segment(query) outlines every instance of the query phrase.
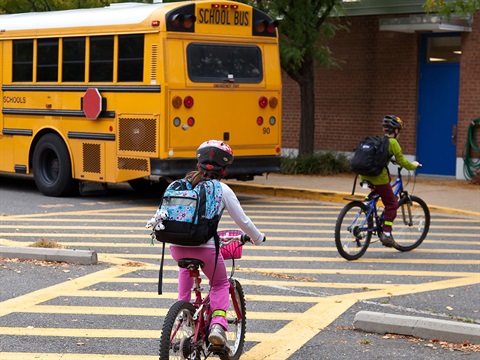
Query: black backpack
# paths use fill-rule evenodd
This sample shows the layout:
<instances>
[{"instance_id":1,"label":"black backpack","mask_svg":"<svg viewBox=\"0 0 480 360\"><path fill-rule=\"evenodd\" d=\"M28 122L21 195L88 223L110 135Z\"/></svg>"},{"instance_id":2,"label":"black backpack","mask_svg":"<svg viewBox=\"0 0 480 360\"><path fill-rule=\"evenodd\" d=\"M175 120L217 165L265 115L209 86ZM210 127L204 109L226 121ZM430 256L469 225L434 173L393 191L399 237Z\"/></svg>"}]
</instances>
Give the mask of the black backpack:
<instances>
[{"instance_id":1,"label":"black backpack","mask_svg":"<svg viewBox=\"0 0 480 360\"><path fill-rule=\"evenodd\" d=\"M389 148L389 137L385 136L367 136L362 140L354 150L354 154L350 162L352 171L359 175L371 176L375 176L379 175L389 162L390 156L388 148Z\"/></svg>"}]
</instances>

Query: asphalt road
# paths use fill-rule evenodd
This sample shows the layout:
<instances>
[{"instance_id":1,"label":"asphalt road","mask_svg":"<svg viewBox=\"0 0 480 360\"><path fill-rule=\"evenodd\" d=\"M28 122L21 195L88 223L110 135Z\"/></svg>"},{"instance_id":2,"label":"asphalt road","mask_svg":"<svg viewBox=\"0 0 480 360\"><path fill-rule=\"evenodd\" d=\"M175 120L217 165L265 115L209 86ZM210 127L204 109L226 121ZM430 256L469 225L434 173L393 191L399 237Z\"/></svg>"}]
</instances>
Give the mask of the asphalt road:
<instances>
[{"instance_id":1,"label":"asphalt road","mask_svg":"<svg viewBox=\"0 0 480 360\"><path fill-rule=\"evenodd\" d=\"M365 333L353 329L353 319L359 311L364 310L480 324L478 299L480 294L479 255L479 238L480 220L444 214L434 214L429 235L420 248L407 254L373 244L359 261L347 262L337 254L333 240L333 227L342 204L249 196L239 196L245 211L267 236L266 245L245 248L243 258L236 262L236 276L243 285L247 299L247 345L242 360L275 359L398 359L411 358L434 359L479 358L478 352L462 351L460 346L397 336ZM115 187L108 195L77 198L50 198L40 195L30 180L0 176L0 245L25 245L40 239L52 240L74 249L95 249L99 255L100 264L85 266L0 259L1 288L0 297L0 359L101 359L140 360L157 358L159 334L164 314L175 299L176 283L176 265L167 255L163 296L156 295L160 245L151 246L148 233L144 226L159 204L156 196L140 196L124 186ZM225 215L220 228L235 228L233 222Z\"/></svg>"}]
</instances>

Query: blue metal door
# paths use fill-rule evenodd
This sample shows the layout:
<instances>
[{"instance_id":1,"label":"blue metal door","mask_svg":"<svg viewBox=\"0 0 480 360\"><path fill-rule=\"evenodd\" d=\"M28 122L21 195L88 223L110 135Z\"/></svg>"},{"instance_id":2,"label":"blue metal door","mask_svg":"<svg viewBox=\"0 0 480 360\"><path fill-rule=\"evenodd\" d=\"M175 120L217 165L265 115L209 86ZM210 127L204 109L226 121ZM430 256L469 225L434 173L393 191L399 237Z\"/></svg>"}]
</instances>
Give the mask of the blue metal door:
<instances>
[{"instance_id":1,"label":"blue metal door","mask_svg":"<svg viewBox=\"0 0 480 360\"><path fill-rule=\"evenodd\" d=\"M456 131L458 112L459 82L459 63L461 44L461 37L457 34L431 34L422 35L420 57L420 71L418 109L417 144L417 160L424 166L417 172L425 174L454 176L456 172Z\"/></svg>"}]
</instances>

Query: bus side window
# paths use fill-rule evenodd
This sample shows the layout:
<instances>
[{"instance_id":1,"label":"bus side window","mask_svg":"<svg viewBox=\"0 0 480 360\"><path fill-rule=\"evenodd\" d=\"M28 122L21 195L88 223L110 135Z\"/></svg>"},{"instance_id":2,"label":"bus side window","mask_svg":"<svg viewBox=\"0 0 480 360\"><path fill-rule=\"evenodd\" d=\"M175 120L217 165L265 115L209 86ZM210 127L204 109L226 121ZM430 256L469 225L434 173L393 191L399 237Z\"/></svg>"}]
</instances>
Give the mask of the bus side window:
<instances>
[{"instance_id":1,"label":"bus side window","mask_svg":"<svg viewBox=\"0 0 480 360\"><path fill-rule=\"evenodd\" d=\"M113 82L113 68L114 46L114 36L98 36L90 38L90 63L89 82Z\"/></svg>"},{"instance_id":2,"label":"bus side window","mask_svg":"<svg viewBox=\"0 0 480 360\"><path fill-rule=\"evenodd\" d=\"M85 37L77 37L75 38L64 38L63 41L62 80L62 82L85 82L85 45L86 41Z\"/></svg>"},{"instance_id":3,"label":"bus side window","mask_svg":"<svg viewBox=\"0 0 480 360\"><path fill-rule=\"evenodd\" d=\"M33 40L14 40L13 42L12 81L15 82L33 82Z\"/></svg>"},{"instance_id":4,"label":"bus side window","mask_svg":"<svg viewBox=\"0 0 480 360\"><path fill-rule=\"evenodd\" d=\"M120 35L118 38L118 71L117 80L120 82L135 82L133 81L143 82L144 56L144 34L139 35Z\"/></svg>"},{"instance_id":5,"label":"bus side window","mask_svg":"<svg viewBox=\"0 0 480 360\"><path fill-rule=\"evenodd\" d=\"M51 38L49 39L37 39L37 77L36 81L41 82L54 82L58 81L58 58L59 38Z\"/></svg>"}]
</instances>

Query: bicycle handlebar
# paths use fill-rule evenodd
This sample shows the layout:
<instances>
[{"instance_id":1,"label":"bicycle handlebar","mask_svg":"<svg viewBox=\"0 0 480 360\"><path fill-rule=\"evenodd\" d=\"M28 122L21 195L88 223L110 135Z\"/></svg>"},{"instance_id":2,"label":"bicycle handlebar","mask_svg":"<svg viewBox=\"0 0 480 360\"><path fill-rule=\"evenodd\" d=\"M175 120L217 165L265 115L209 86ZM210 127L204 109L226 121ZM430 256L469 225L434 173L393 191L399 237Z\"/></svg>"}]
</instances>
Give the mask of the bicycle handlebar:
<instances>
[{"instance_id":1,"label":"bicycle handlebar","mask_svg":"<svg viewBox=\"0 0 480 360\"><path fill-rule=\"evenodd\" d=\"M237 235L233 236L227 235L220 236L220 241L222 246L225 246L230 244L233 242L241 242L243 246L246 242L248 242L252 243L251 238L245 233L244 233ZM263 242L265 242L267 237L263 237Z\"/></svg>"}]
</instances>

